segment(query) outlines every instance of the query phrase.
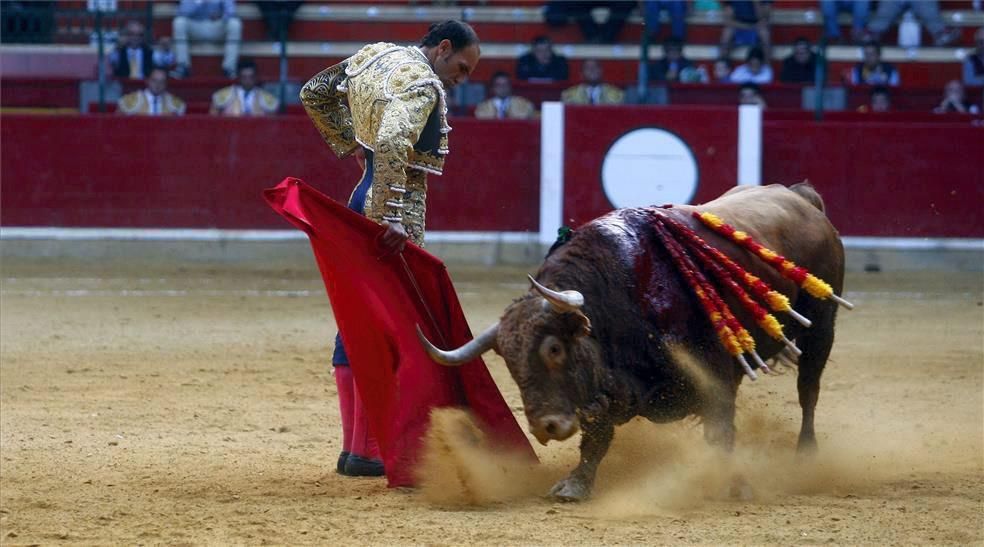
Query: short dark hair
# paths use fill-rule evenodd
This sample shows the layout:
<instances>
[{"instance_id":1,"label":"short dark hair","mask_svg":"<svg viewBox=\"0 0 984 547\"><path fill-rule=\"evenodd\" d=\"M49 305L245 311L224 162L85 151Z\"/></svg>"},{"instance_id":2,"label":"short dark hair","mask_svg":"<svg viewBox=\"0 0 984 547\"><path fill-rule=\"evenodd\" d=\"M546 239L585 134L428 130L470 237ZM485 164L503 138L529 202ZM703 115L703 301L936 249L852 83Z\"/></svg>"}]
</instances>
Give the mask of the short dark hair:
<instances>
[{"instance_id":1,"label":"short dark hair","mask_svg":"<svg viewBox=\"0 0 984 547\"><path fill-rule=\"evenodd\" d=\"M675 37L670 37L665 40L663 46L664 46L664 50L669 48L674 47L678 48L682 50L684 46L684 42L680 39Z\"/></svg>"},{"instance_id":2,"label":"short dark hair","mask_svg":"<svg viewBox=\"0 0 984 547\"><path fill-rule=\"evenodd\" d=\"M534 37L532 41L532 45L534 46L542 44L551 44L552 42L551 38L546 35L539 35Z\"/></svg>"},{"instance_id":3,"label":"short dark hair","mask_svg":"<svg viewBox=\"0 0 984 547\"><path fill-rule=\"evenodd\" d=\"M764 63L765 59L764 53L762 49L758 47L754 47L748 50L746 60L749 61L756 58L760 61Z\"/></svg>"},{"instance_id":4,"label":"short dark hair","mask_svg":"<svg viewBox=\"0 0 984 547\"><path fill-rule=\"evenodd\" d=\"M875 86L871 89L870 96L872 98L877 95L884 95L890 99L891 95L889 88L879 85Z\"/></svg>"},{"instance_id":5,"label":"short dark hair","mask_svg":"<svg viewBox=\"0 0 984 547\"><path fill-rule=\"evenodd\" d=\"M489 81L493 83L495 79L502 77L505 77L511 81L511 76L508 72L504 71L496 71L492 76Z\"/></svg>"},{"instance_id":6,"label":"short dark hair","mask_svg":"<svg viewBox=\"0 0 984 547\"><path fill-rule=\"evenodd\" d=\"M435 23L430 26L427 33L421 40L420 45L426 47L435 47L445 39L450 41L452 45L452 50L456 52L466 47L480 43L479 39L473 28L467 23L456 20L446 20L446 21Z\"/></svg>"},{"instance_id":7,"label":"short dark hair","mask_svg":"<svg viewBox=\"0 0 984 547\"><path fill-rule=\"evenodd\" d=\"M242 58L237 63L236 70L237 74L245 69L252 69L258 72L257 65L255 61L251 59L247 58Z\"/></svg>"},{"instance_id":8,"label":"short dark hair","mask_svg":"<svg viewBox=\"0 0 984 547\"><path fill-rule=\"evenodd\" d=\"M794 46L802 43L808 46L810 45L810 41L806 38L802 36L799 36L795 38L793 42Z\"/></svg>"}]
</instances>

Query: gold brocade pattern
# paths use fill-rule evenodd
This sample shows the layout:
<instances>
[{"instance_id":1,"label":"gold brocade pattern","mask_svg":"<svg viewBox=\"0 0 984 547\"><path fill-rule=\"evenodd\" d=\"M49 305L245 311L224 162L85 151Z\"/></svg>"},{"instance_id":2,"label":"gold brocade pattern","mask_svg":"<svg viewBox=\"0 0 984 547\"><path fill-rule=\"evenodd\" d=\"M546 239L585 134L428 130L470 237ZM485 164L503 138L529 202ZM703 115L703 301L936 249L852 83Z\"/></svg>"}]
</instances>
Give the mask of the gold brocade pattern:
<instances>
[{"instance_id":1,"label":"gold brocade pattern","mask_svg":"<svg viewBox=\"0 0 984 547\"><path fill-rule=\"evenodd\" d=\"M346 60L322 71L309 80L303 87L300 93L300 99L307 113L327 144L339 158L347 157L358 147L345 94L338 90L338 85L344 78Z\"/></svg>"},{"instance_id":2,"label":"gold brocade pattern","mask_svg":"<svg viewBox=\"0 0 984 547\"><path fill-rule=\"evenodd\" d=\"M373 151L373 181L366 198L364 212L367 217L376 221L402 222L411 240L418 244L423 243L427 172L441 173L448 149L446 111L443 88L424 56L417 48L378 43L365 46L349 59L320 73L305 85L301 94L302 102L326 141L340 157L348 154L357 143ZM420 137L426 126L431 138L429 148L420 145L429 141Z\"/></svg>"},{"instance_id":3,"label":"gold brocade pattern","mask_svg":"<svg viewBox=\"0 0 984 547\"><path fill-rule=\"evenodd\" d=\"M563 103L568 104L586 105L591 103L590 96L590 86L581 84L567 89L563 91L561 99ZM622 104L624 101L624 92L620 89L609 84L601 84L600 96L598 100L597 104Z\"/></svg>"}]
</instances>

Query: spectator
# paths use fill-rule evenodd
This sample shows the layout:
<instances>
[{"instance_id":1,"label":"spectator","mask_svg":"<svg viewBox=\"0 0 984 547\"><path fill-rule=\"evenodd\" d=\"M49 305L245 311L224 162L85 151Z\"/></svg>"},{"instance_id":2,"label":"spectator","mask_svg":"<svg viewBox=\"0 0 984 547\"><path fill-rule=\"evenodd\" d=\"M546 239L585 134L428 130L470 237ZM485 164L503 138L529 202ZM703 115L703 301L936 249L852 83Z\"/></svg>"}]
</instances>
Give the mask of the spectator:
<instances>
[{"instance_id":1,"label":"spectator","mask_svg":"<svg viewBox=\"0 0 984 547\"><path fill-rule=\"evenodd\" d=\"M555 53L552 47L552 43L549 37L541 35L534 38L530 52L523 55L518 59L516 72L518 79L534 82L541 82L564 81L568 79L569 73L567 59L563 56Z\"/></svg>"},{"instance_id":2,"label":"spectator","mask_svg":"<svg viewBox=\"0 0 984 547\"><path fill-rule=\"evenodd\" d=\"M712 73L713 81L719 83L730 83L731 65L729 59L721 57L715 60L713 64Z\"/></svg>"},{"instance_id":3,"label":"spectator","mask_svg":"<svg viewBox=\"0 0 984 547\"><path fill-rule=\"evenodd\" d=\"M167 72L161 68L152 68L146 80L146 89L133 92L122 96L117 102L117 113L124 115L171 116L179 116L185 113L186 106L183 101L167 92Z\"/></svg>"},{"instance_id":4,"label":"spectator","mask_svg":"<svg viewBox=\"0 0 984 547\"><path fill-rule=\"evenodd\" d=\"M279 101L274 95L258 87L257 67L254 61L244 59L237 64L237 83L219 90L213 94L209 113L213 115L218 115L232 117L275 115L279 107Z\"/></svg>"},{"instance_id":5,"label":"spectator","mask_svg":"<svg viewBox=\"0 0 984 547\"><path fill-rule=\"evenodd\" d=\"M567 104L589 104L593 105L610 104L622 104L624 100L624 92L617 87L603 82L603 71L600 63L596 60L588 59L582 64L582 84L574 86L563 91L561 101Z\"/></svg>"},{"instance_id":6,"label":"spectator","mask_svg":"<svg viewBox=\"0 0 984 547\"><path fill-rule=\"evenodd\" d=\"M261 14L267 29L269 36L274 40L279 41L286 38L288 29L290 25L294 20L295 14L303 2L298 0L257 0L255 3Z\"/></svg>"},{"instance_id":7,"label":"spectator","mask_svg":"<svg viewBox=\"0 0 984 547\"><path fill-rule=\"evenodd\" d=\"M122 40L109 56L109 60L112 74L118 78L145 79L154 67L153 50L145 43L145 28L140 22L130 20L126 23L121 31Z\"/></svg>"},{"instance_id":8,"label":"spectator","mask_svg":"<svg viewBox=\"0 0 984 547\"><path fill-rule=\"evenodd\" d=\"M676 82L680 81L680 77L682 70L693 67L692 63L683 56L683 43L679 40L675 38L670 38L664 43L663 50L664 56L652 63L650 70L651 80L656 81Z\"/></svg>"},{"instance_id":9,"label":"spectator","mask_svg":"<svg viewBox=\"0 0 984 547\"><path fill-rule=\"evenodd\" d=\"M758 45L768 55L771 51L770 33L771 1L761 0L734 0L725 3L724 14L724 26L721 37L720 52L720 57L729 57L733 43L740 45Z\"/></svg>"},{"instance_id":10,"label":"spectator","mask_svg":"<svg viewBox=\"0 0 984 547\"><path fill-rule=\"evenodd\" d=\"M225 76L235 78L242 31L242 22L235 14L235 0L180 0L176 17L173 21L173 35L176 45L177 68L175 73L177 77L185 77L189 75L191 66L190 51L190 40L218 41L224 39L225 41L222 69Z\"/></svg>"},{"instance_id":11,"label":"spectator","mask_svg":"<svg viewBox=\"0 0 984 547\"><path fill-rule=\"evenodd\" d=\"M770 65L765 62L764 54L761 49L754 47L749 50L747 56L746 63L735 68L730 77L731 83L743 84L747 83L762 84L770 84L773 80L773 73Z\"/></svg>"},{"instance_id":12,"label":"spectator","mask_svg":"<svg viewBox=\"0 0 984 547\"><path fill-rule=\"evenodd\" d=\"M661 25L659 12L664 11L669 14L671 27L671 38L681 42L685 42L686 25L685 21L687 6L684 0L642 0L642 7L646 31L652 41L658 39Z\"/></svg>"},{"instance_id":13,"label":"spectator","mask_svg":"<svg viewBox=\"0 0 984 547\"><path fill-rule=\"evenodd\" d=\"M960 81L956 80L951 80L945 85L943 98L940 104L932 110L937 114L952 113L975 114L981 113L979 108L966 100L964 87Z\"/></svg>"},{"instance_id":14,"label":"spectator","mask_svg":"<svg viewBox=\"0 0 984 547\"><path fill-rule=\"evenodd\" d=\"M533 119L536 115L536 109L530 101L522 97L512 95L510 76L504 72L498 72L492 76L491 85L492 98L482 102L476 107L475 116L482 119Z\"/></svg>"},{"instance_id":15,"label":"spectator","mask_svg":"<svg viewBox=\"0 0 984 547\"><path fill-rule=\"evenodd\" d=\"M879 40L892 23L908 9L919 19L933 37L936 46L941 47L948 45L961 37L959 29L951 28L945 26L940 12L938 0L879 0L877 9L868 26L868 30L872 35L872 40Z\"/></svg>"},{"instance_id":16,"label":"spectator","mask_svg":"<svg viewBox=\"0 0 984 547\"><path fill-rule=\"evenodd\" d=\"M766 107L766 103L762 95L760 87L756 84L752 83L745 83L740 86L739 91L739 104L744 105L758 105L764 109Z\"/></svg>"},{"instance_id":17,"label":"spectator","mask_svg":"<svg viewBox=\"0 0 984 547\"><path fill-rule=\"evenodd\" d=\"M865 38L865 28L867 24L870 10L870 0L820 0L820 6L824 21L824 35L830 43L840 41L840 30L837 19L839 13L848 12L852 14L852 25L851 38L854 43L862 43Z\"/></svg>"},{"instance_id":18,"label":"spectator","mask_svg":"<svg viewBox=\"0 0 984 547\"><path fill-rule=\"evenodd\" d=\"M975 33L976 50L965 58L963 68L963 81L965 85L974 86L980 86L984 85L984 26Z\"/></svg>"},{"instance_id":19,"label":"spectator","mask_svg":"<svg viewBox=\"0 0 984 547\"><path fill-rule=\"evenodd\" d=\"M172 44L171 38L166 36L160 38L153 51L153 62L156 67L164 68L170 71L176 67L176 58Z\"/></svg>"},{"instance_id":20,"label":"spectator","mask_svg":"<svg viewBox=\"0 0 984 547\"><path fill-rule=\"evenodd\" d=\"M893 65L881 61L881 47L879 43L872 41L864 43L862 51L862 62L855 65L851 72L851 83L855 85L881 85L898 86L900 82L899 73Z\"/></svg>"},{"instance_id":21,"label":"spectator","mask_svg":"<svg viewBox=\"0 0 984 547\"><path fill-rule=\"evenodd\" d=\"M783 61L782 70L781 69L780 81L787 83L813 83L815 79L816 59L808 41L802 37L798 37L794 42L792 54Z\"/></svg>"},{"instance_id":22,"label":"spectator","mask_svg":"<svg viewBox=\"0 0 984 547\"><path fill-rule=\"evenodd\" d=\"M618 35L629 16L638 3L634 0L608 0L604 1L592 0L553 0L546 3L544 18L548 24L556 26L565 25L570 18L575 19L580 27L586 43L614 43ZM598 8L608 8L608 17L604 23L597 23L591 13Z\"/></svg>"}]
</instances>

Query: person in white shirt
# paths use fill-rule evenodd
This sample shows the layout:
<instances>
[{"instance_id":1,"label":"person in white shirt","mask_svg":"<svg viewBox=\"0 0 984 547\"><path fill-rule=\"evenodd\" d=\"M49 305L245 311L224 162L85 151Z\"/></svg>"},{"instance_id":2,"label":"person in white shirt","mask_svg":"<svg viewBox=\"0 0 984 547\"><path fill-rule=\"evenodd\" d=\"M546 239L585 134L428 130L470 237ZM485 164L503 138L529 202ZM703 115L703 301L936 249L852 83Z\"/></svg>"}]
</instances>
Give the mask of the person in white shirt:
<instances>
[{"instance_id":1,"label":"person in white shirt","mask_svg":"<svg viewBox=\"0 0 984 547\"><path fill-rule=\"evenodd\" d=\"M746 63L736 67L729 77L730 81L737 84L754 83L759 85L772 83L773 79L773 72L771 66L767 63L762 49L756 47L750 49L747 55Z\"/></svg>"},{"instance_id":2,"label":"person in white shirt","mask_svg":"<svg viewBox=\"0 0 984 547\"><path fill-rule=\"evenodd\" d=\"M244 59L237 64L237 83L218 90L213 94L209 112L213 115L217 115L237 117L244 116L260 116L277 114L279 106L279 100L272 94L264 90L258 86L257 66L253 61Z\"/></svg>"},{"instance_id":3,"label":"person in white shirt","mask_svg":"<svg viewBox=\"0 0 984 547\"><path fill-rule=\"evenodd\" d=\"M475 117L483 119L533 119L536 115L536 108L530 101L522 97L513 95L510 76L504 72L497 72L492 78L490 85L493 97L477 105L475 112Z\"/></svg>"},{"instance_id":4,"label":"person in white shirt","mask_svg":"<svg viewBox=\"0 0 984 547\"><path fill-rule=\"evenodd\" d=\"M117 104L117 113L123 115L170 116L179 116L185 114L186 106L183 101L167 92L167 74L165 70L160 68L153 68L146 81L147 88L121 96Z\"/></svg>"}]
</instances>

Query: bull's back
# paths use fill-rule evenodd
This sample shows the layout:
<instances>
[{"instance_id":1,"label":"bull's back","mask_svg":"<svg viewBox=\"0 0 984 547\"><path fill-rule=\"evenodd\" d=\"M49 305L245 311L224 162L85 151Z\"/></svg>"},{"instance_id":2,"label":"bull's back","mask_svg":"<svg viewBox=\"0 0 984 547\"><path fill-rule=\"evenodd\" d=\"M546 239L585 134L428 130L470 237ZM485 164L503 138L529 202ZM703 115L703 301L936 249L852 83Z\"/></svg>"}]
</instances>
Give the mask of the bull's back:
<instances>
[{"instance_id":1,"label":"bull's back","mask_svg":"<svg viewBox=\"0 0 984 547\"><path fill-rule=\"evenodd\" d=\"M727 223L749 234L766 247L786 257L835 285L835 289L841 289L843 273L843 249L838 233L825 214L823 202L818 193L808 184L798 185L794 190L778 184L766 186L750 186L736 187L720 197L701 206L681 206L683 210L713 213Z\"/></svg>"}]
</instances>

